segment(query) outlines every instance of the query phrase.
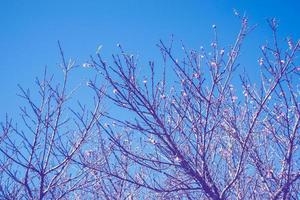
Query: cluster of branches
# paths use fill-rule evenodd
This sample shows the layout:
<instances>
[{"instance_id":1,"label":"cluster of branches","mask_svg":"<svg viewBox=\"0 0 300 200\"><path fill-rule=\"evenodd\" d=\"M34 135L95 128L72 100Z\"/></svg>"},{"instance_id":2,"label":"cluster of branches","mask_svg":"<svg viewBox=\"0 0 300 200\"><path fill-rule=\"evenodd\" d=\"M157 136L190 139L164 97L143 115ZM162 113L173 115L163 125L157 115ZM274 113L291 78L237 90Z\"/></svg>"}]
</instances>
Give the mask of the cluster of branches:
<instances>
[{"instance_id":1,"label":"cluster of branches","mask_svg":"<svg viewBox=\"0 0 300 200\"><path fill-rule=\"evenodd\" d=\"M258 61L261 76L253 84L246 75L240 76L240 81L236 81L237 60L241 53L241 46L245 38L253 28L248 25L247 18L241 17L241 27L234 43L227 49L220 47L215 26L213 28L215 36L209 52L202 48L198 51L189 49L182 45L183 55L181 59L176 58L172 42L168 45L162 42L157 45L161 53L163 62L158 64L151 61L148 68L142 68L135 56L129 54L120 46L120 55L113 55L112 65L104 60L99 53L84 65L93 69L102 82L106 81L105 87L94 79L86 84L94 91L93 110L79 104L80 112L70 108L66 105L72 93L67 90L68 77L74 66L73 62L66 62L61 50L64 76L63 84L53 86L52 77L37 81L40 103L35 103L29 92L21 89L21 97L27 101L30 110L21 107L24 130L17 127L9 118L3 123L0 148L1 158L1 173L0 196L5 199L197 199L297 199L300 191L300 131L299 79L300 68L297 64L297 55L300 49L300 43L287 39L287 48L282 49L277 38L277 23L275 19L269 21L273 36L273 41L261 47L262 56ZM111 109L104 112L101 105L108 103Z\"/></svg>"}]
</instances>

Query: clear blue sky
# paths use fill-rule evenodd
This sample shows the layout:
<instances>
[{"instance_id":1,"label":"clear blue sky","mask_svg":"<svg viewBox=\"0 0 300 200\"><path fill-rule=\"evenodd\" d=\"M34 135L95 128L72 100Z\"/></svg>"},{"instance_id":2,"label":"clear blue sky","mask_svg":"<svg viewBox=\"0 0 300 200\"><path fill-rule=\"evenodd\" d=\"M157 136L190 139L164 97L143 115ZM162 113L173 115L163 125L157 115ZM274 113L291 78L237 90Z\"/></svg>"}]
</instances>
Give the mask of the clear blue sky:
<instances>
[{"instance_id":1,"label":"clear blue sky","mask_svg":"<svg viewBox=\"0 0 300 200\"><path fill-rule=\"evenodd\" d=\"M103 53L107 55L117 52L116 44L120 43L134 53L138 54L146 60L155 59L157 51L155 45L159 39L167 40L172 33L177 41L183 40L189 47L197 48L208 43L212 37L211 26L216 24L224 41L231 40L239 25L232 12L234 7L242 13L246 12L250 19L250 23L257 23L259 26L246 42L244 48L247 56L242 57L246 60L239 60L243 63L255 63L257 59L257 51L260 43L268 39L270 33L265 22L266 18L274 16L280 20L280 33L283 40L285 36L292 36L298 40L300 33L300 22L299 17L300 5L299 1L258 0L154 0L74 0L0 0L0 63L0 89L1 93L0 104L0 120L6 112L13 114L17 113L17 107L21 101L16 95L18 82L26 88L32 88L35 77L41 75L45 65L49 65L49 70L55 73L56 65L59 61L59 57L57 45L57 40L61 41L67 57L72 57L83 63L94 52L99 44L103 44ZM250 64L245 66L251 71Z\"/></svg>"}]
</instances>

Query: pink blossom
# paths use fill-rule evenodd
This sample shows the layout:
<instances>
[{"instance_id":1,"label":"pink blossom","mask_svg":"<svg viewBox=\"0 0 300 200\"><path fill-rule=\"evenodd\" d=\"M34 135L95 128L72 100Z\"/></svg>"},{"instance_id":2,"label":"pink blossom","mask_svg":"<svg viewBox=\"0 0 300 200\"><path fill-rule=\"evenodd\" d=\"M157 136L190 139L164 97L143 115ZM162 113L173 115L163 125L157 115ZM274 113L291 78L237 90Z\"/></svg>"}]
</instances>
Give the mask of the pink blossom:
<instances>
[{"instance_id":1,"label":"pink blossom","mask_svg":"<svg viewBox=\"0 0 300 200\"><path fill-rule=\"evenodd\" d=\"M150 139L149 137L149 142L152 144L156 144L156 141L151 137Z\"/></svg>"},{"instance_id":2,"label":"pink blossom","mask_svg":"<svg viewBox=\"0 0 300 200\"><path fill-rule=\"evenodd\" d=\"M235 57L237 54L237 52L233 50L230 55L231 57Z\"/></svg>"},{"instance_id":3,"label":"pink blossom","mask_svg":"<svg viewBox=\"0 0 300 200\"><path fill-rule=\"evenodd\" d=\"M217 67L217 63L213 61L212 60L211 65L212 67L216 68Z\"/></svg>"},{"instance_id":4,"label":"pink blossom","mask_svg":"<svg viewBox=\"0 0 300 200\"><path fill-rule=\"evenodd\" d=\"M232 99L234 103L238 98L237 96L233 96Z\"/></svg>"},{"instance_id":5,"label":"pink blossom","mask_svg":"<svg viewBox=\"0 0 300 200\"><path fill-rule=\"evenodd\" d=\"M160 96L161 99L166 99L166 95L162 94Z\"/></svg>"},{"instance_id":6,"label":"pink blossom","mask_svg":"<svg viewBox=\"0 0 300 200\"><path fill-rule=\"evenodd\" d=\"M259 65L262 66L264 62L263 58L260 58L258 61Z\"/></svg>"}]
</instances>

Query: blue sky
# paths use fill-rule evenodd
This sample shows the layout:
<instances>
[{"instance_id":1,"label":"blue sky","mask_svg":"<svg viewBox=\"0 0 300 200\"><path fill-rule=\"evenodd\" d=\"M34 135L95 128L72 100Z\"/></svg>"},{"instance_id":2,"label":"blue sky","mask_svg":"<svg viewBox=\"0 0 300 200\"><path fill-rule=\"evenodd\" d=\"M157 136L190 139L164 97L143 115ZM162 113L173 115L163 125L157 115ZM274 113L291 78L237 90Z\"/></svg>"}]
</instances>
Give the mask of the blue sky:
<instances>
[{"instance_id":1,"label":"blue sky","mask_svg":"<svg viewBox=\"0 0 300 200\"><path fill-rule=\"evenodd\" d=\"M34 78L42 74L43 68L47 65L50 72L57 73L56 64L60 62L56 40L60 40L67 57L75 58L80 64L88 60L89 55L94 54L98 45L103 45L103 54L108 55L117 52L116 44L120 43L127 49L145 59L156 59L158 51L155 45L160 39L167 40L173 33L176 41L182 40L188 47L198 48L202 45L207 45L212 38L211 26L216 23L221 39L226 42L231 42L240 25L232 13L233 7L242 13L246 12L252 24L258 24L258 27L245 42L244 50L245 54L240 61L250 72L258 68L253 67L257 62L259 44L271 37L265 21L268 17L277 17L280 22L280 35L283 42L286 35L298 39L300 34L300 24L299 15L300 5L299 1L259 0L234 0L150 0L146 1L138 0L54 0L41 1L35 0L0 0L0 7L0 72L1 76L0 83L1 96L0 101L0 120L6 112L13 115L18 112L17 108L21 101L16 95L18 91L17 84L21 84L26 88L33 88ZM82 80L86 77L78 77Z\"/></svg>"}]
</instances>

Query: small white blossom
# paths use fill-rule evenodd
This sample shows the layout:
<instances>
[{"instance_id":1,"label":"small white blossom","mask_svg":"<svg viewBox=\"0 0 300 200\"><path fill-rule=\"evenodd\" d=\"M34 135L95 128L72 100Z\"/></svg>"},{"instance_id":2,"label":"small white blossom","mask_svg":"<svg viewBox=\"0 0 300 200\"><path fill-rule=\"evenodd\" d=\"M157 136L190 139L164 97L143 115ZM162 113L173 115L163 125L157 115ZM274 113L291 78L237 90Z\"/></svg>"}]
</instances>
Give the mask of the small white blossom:
<instances>
[{"instance_id":1,"label":"small white blossom","mask_svg":"<svg viewBox=\"0 0 300 200\"><path fill-rule=\"evenodd\" d=\"M149 142L152 144L156 144L156 141L151 137L150 139L149 137Z\"/></svg>"},{"instance_id":2,"label":"small white blossom","mask_svg":"<svg viewBox=\"0 0 300 200\"><path fill-rule=\"evenodd\" d=\"M192 127L192 131L195 132L197 132L197 128L194 124Z\"/></svg>"},{"instance_id":3,"label":"small white blossom","mask_svg":"<svg viewBox=\"0 0 300 200\"><path fill-rule=\"evenodd\" d=\"M248 21L247 18L244 18L242 23L244 24L242 25L247 25Z\"/></svg>"},{"instance_id":4,"label":"small white blossom","mask_svg":"<svg viewBox=\"0 0 300 200\"><path fill-rule=\"evenodd\" d=\"M224 55L225 50L223 49L221 50L220 51L220 55Z\"/></svg>"},{"instance_id":5,"label":"small white blossom","mask_svg":"<svg viewBox=\"0 0 300 200\"><path fill-rule=\"evenodd\" d=\"M277 115L276 119L277 117L278 120L282 118L283 116L284 118L284 113L280 113L281 114Z\"/></svg>"},{"instance_id":6,"label":"small white blossom","mask_svg":"<svg viewBox=\"0 0 300 200\"><path fill-rule=\"evenodd\" d=\"M170 124L172 121L170 115L167 119L168 124Z\"/></svg>"},{"instance_id":7,"label":"small white blossom","mask_svg":"<svg viewBox=\"0 0 300 200\"><path fill-rule=\"evenodd\" d=\"M86 84L88 87L91 87L93 83L91 81L87 81Z\"/></svg>"},{"instance_id":8,"label":"small white blossom","mask_svg":"<svg viewBox=\"0 0 300 200\"><path fill-rule=\"evenodd\" d=\"M267 178L271 178L273 174L273 170L272 169L268 169L270 170L267 170L267 177L266 175Z\"/></svg>"},{"instance_id":9,"label":"small white blossom","mask_svg":"<svg viewBox=\"0 0 300 200\"><path fill-rule=\"evenodd\" d=\"M288 42L289 49L292 50L293 48L293 42L291 38L289 38L287 42Z\"/></svg>"},{"instance_id":10,"label":"small white blossom","mask_svg":"<svg viewBox=\"0 0 300 200\"><path fill-rule=\"evenodd\" d=\"M234 14L235 16L239 16L239 14L237 10L235 9L233 9Z\"/></svg>"},{"instance_id":11,"label":"small white blossom","mask_svg":"<svg viewBox=\"0 0 300 200\"><path fill-rule=\"evenodd\" d=\"M178 163L179 162L181 162L181 160L177 155L174 160L174 161Z\"/></svg>"},{"instance_id":12,"label":"small white blossom","mask_svg":"<svg viewBox=\"0 0 300 200\"><path fill-rule=\"evenodd\" d=\"M200 77L198 73L194 73L193 76L193 77L197 79L198 78Z\"/></svg>"},{"instance_id":13,"label":"small white blossom","mask_svg":"<svg viewBox=\"0 0 300 200\"><path fill-rule=\"evenodd\" d=\"M84 63L81 65L85 68L88 68L92 66L90 63Z\"/></svg>"}]
</instances>

